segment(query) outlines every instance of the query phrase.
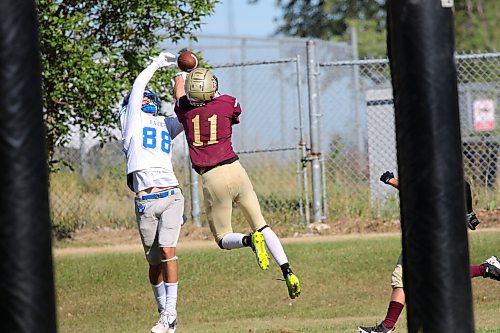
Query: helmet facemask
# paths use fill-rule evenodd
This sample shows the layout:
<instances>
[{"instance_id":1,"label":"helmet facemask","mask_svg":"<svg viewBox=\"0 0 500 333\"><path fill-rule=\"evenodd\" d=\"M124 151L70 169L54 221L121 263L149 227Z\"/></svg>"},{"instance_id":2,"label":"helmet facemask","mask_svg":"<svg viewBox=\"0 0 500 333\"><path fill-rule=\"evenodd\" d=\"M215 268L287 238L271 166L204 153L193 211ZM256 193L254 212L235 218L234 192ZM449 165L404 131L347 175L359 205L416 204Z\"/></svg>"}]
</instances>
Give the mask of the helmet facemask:
<instances>
[{"instance_id":1,"label":"helmet facemask","mask_svg":"<svg viewBox=\"0 0 500 333\"><path fill-rule=\"evenodd\" d=\"M141 108L143 112L151 114L156 115L161 108L161 103L158 97L152 90L148 89L146 89L143 94L143 98L147 97L150 101L149 103L145 104L143 104Z\"/></svg>"}]
</instances>

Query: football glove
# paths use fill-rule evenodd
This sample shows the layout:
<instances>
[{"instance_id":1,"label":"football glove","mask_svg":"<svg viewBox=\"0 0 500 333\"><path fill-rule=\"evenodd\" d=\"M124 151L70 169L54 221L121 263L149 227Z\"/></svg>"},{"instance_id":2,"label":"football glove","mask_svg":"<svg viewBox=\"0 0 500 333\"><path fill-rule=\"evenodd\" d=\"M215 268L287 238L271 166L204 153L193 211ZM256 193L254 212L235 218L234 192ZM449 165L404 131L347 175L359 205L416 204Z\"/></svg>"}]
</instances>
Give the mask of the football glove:
<instances>
[{"instance_id":1,"label":"football glove","mask_svg":"<svg viewBox=\"0 0 500 333\"><path fill-rule=\"evenodd\" d=\"M478 224L480 224L480 223L475 213L473 212L467 214L467 224L470 230L475 230Z\"/></svg>"},{"instance_id":2,"label":"football glove","mask_svg":"<svg viewBox=\"0 0 500 333\"><path fill-rule=\"evenodd\" d=\"M173 67L177 66L176 60L176 56L169 52L161 52L158 56L154 57L151 57L152 63L157 63L160 68L165 67Z\"/></svg>"},{"instance_id":3,"label":"football glove","mask_svg":"<svg viewBox=\"0 0 500 333\"><path fill-rule=\"evenodd\" d=\"M174 78L171 79L171 83L172 87L175 87L175 78L178 76L182 76L185 82L188 74L188 72L182 71L179 72L174 75Z\"/></svg>"},{"instance_id":4,"label":"football glove","mask_svg":"<svg viewBox=\"0 0 500 333\"><path fill-rule=\"evenodd\" d=\"M185 71L181 71L177 73L176 73L174 77L181 76L182 76L185 82L186 79L188 74L189 73Z\"/></svg>"},{"instance_id":5,"label":"football glove","mask_svg":"<svg viewBox=\"0 0 500 333\"><path fill-rule=\"evenodd\" d=\"M393 178L394 178L394 174L388 170L381 175L380 180L381 181L386 184L388 184L389 180Z\"/></svg>"}]
</instances>

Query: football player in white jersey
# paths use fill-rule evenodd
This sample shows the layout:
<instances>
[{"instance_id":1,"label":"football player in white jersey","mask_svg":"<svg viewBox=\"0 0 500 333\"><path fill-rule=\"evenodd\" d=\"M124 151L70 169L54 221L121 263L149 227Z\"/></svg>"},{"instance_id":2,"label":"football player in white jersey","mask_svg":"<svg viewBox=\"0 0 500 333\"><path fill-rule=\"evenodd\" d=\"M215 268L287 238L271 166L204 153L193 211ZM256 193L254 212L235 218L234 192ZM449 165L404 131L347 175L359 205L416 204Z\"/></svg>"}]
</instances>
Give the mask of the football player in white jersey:
<instances>
[{"instance_id":1,"label":"football player in white jersey","mask_svg":"<svg viewBox=\"0 0 500 333\"><path fill-rule=\"evenodd\" d=\"M145 87L159 68L176 66L176 56L168 52L162 52L136 78L131 92L124 100L118 116L121 125L123 149L127 158L127 183L130 189L136 193L135 202L136 219L146 258L149 264L149 278L161 318L151 330L152 333L174 333L177 315L176 311L178 280L178 269L176 247L183 218L184 198L173 170L171 158L172 154L172 140L184 129L176 118L157 116L161 103L156 94Z\"/></svg>"}]
</instances>

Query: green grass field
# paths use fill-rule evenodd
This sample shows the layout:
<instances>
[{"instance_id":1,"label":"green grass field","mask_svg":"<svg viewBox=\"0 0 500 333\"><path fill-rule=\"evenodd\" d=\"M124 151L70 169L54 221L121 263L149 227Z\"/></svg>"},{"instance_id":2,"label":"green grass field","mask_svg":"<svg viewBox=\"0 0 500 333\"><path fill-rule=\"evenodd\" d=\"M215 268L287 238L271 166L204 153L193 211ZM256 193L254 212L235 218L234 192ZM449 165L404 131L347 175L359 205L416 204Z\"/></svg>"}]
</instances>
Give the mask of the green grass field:
<instances>
[{"instance_id":1,"label":"green grass field","mask_svg":"<svg viewBox=\"0 0 500 333\"><path fill-rule=\"evenodd\" d=\"M385 317L390 293L390 275L400 250L399 237L382 235L375 237L301 243L284 243L293 268L301 280L302 296L290 301L278 267L273 263L269 271L261 271L256 265L252 252L247 249L224 251L214 248L198 249L179 248L181 276L178 305L178 333L215 333L256 332L279 333L308 332L356 332L356 325L374 324ZM80 256L56 256L55 261L57 301L59 332L106 333L148 332L157 318L154 300L147 278L147 264L141 252L111 254L107 253ZM476 332L489 333L500 332L500 283L489 279L477 278L472 281ZM499 255L500 230L485 231L470 233L471 263L479 263L492 254ZM396 332L406 332L406 312L403 312Z\"/></svg>"}]
</instances>

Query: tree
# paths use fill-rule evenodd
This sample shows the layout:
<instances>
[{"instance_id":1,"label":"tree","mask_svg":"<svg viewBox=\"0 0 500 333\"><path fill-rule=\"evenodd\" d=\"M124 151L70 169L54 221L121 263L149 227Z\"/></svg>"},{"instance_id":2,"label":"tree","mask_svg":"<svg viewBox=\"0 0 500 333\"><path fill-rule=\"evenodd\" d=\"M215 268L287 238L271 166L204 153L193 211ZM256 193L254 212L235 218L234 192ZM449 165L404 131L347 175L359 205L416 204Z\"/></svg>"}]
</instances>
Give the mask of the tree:
<instances>
[{"instance_id":1,"label":"tree","mask_svg":"<svg viewBox=\"0 0 500 333\"><path fill-rule=\"evenodd\" d=\"M327 40L336 40L345 41L349 40L348 27L355 27L358 31L358 37L359 53L361 57L370 57L385 56L385 0L321 0L317 1L301 0L276 0L276 4L283 12L282 18L275 18L280 24L275 34L300 37L312 37ZM251 3L255 3L261 0L247 0Z\"/></svg>"},{"instance_id":2,"label":"tree","mask_svg":"<svg viewBox=\"0 0 500 333\"><path fill-rule=\"evenodd\" d=\"M290 36L319 38L325 40L348 40L348 29L351 25L358 30L359 53L361 57L386 56L385 29L386 23L385 0L276 0L276 5L282 10L283 14L281 18L275 18L280 25L276 33ZM457 52L470 51L498 51L500 47L500 31L496 26L499 20L500 6L500 1L486 0L455 0L454 4L455 18L455 36L456 48ZM252 4L261 0L247 0Z\"/></svg>"},{"instance_id":3,"label":"tree","mask_svg":"<svg viewBox=\"0 0 500 333\"><path fill-rule=\"evenodd\" d=\"M455 0L454 4L455 8L455 37L456 49L459 51L500 51L500 31L497 26L500 19L500 2L488 0Z\"/></svg>"},{"instance_id":4,"label":"tree","mask_svg":"<svg viewBox=\"0 0 500 333\"><path fill-rule=\"evenodd\" d=\"M282 9L283 13L281 20L281 24L277 32L285 35L301 37L314 37L326 40L331 39L335 36L342 36L346 31L348 27L348 20L363 20L376 19L377 25L381 28L385 26L384 0L322 0L316 1L304 0L300 1L294 0L277 0L276 3Z\"/></svg>"},{"instance_id":5,"label":"tree","mask_svg":"<svg viewBox=\"0 0 500 333\"><path fill-rule=\"evenodd\" d=\"M37 10L40 34L40 47L42 66L42 81L43 107L45 122L49 164L53 167L56 162L54 158L55 148L69 142L72 128L77 127L85 134L93 130L103 143L110 138L110 130L117 126L113 113L124 92L130 89L131 83L145 64L149 56L157 55L159 42L169 39L175 42L183 38L196 39L193 32L201 26L201 19L205 16L212 14L217 0L158 0L154 1L140 0L93 0L83 1L39 0ZM165 81L167 76L163 76L158 82Z\"/></svg>"},{"instance_id":6,"label":"tree","mask_svg":"<svg viewBox=\"0 0 500 333\"><path fill-rule=\"evenodd\" d=\"M386 40L387 36L385 26L381 26L380 22L374 19L362 20L353 20L349 19L347 22L348 27L355 28L357 33L358 47L359 58L378 58L387 56ZM340 37L334 36L334 39L342 41L349 41L350 38L348 30Z\"/></svg>"}]
</instances>

